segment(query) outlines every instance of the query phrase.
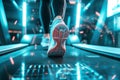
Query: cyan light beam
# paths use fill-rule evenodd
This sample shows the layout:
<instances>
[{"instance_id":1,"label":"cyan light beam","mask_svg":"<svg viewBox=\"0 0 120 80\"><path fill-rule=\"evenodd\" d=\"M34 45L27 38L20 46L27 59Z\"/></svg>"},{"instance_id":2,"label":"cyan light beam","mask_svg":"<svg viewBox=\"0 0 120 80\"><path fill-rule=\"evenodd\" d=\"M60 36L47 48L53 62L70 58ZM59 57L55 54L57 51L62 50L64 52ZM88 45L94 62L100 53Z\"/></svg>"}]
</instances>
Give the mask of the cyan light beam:
<instances>
[{"instance_id":1,"label":"cyan light beam","mask_svg":"<svg viewBox=\"0 0 120 80\"><path fill-rule=\"evenodd\" d=\"M23 2L23 6L22 9L23 11L22 16L23 14L22 19L22 23L23 27L26 27L26 20L27 12L26 14L27 7L26 2Z\"/></svg>"},{"instance_id":2,"label":"cyan light beam","mask_svg":"<svg viewBox=\"0 0 120 80\"><path fill-rule=\"evenodd\" d=\"M77 6L77 10L76 13L77 11L76 16L76 23L75 28L78 28L80 24L80 18L81 8L81 4L78 0Z\"/></svg>"}]
</instances>

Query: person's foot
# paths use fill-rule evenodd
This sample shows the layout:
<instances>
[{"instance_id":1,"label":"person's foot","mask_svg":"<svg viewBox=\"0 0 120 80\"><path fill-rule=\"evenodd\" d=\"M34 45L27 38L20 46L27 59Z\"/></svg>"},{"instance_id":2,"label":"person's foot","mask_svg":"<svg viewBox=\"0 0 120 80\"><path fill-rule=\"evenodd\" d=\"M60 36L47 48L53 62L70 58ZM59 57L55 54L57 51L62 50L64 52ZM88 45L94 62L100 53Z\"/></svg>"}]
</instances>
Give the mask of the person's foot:
<instances>
[{"instance_id":1,"label":"person's foot","mask_svg":"<svg viewBox=\"0 0 120 80\"><path fill-rule=\"evenodd\" d=\"M66 49L65 42L69 34L69 32L68 28L62 19L63 18L58 17L58 19L54 18L57 19L53 21L51 30L50 35L50 43L47 54L48 54L49 57L58 57L58 56L62 57L66 51Z\"/></svg>"},{"instance_id":2,"label":"person's foot","mask_svg":"<svg viewBox=\"0 0 120 80\"><path fill-rule=\"evenodd\" d=\"M48 37L43 36L42 38L41 45L43 48L48 48L49 44L49 40L50 41Z\"/></svg>"}]
</instances>

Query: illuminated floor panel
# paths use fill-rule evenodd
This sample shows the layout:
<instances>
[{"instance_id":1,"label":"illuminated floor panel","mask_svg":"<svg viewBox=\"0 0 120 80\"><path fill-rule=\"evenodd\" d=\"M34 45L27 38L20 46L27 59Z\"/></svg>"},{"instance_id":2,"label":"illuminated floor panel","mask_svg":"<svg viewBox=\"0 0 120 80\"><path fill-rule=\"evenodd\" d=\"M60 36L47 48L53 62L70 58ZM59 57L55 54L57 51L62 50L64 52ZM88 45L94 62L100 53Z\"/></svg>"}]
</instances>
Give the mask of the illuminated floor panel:
<instances>
[{"instance_id":1,"label":"illuminated floor panel","mask_svg":"<svg viewBox=\"0 0 120 80\"><path fill-rule=\"evenodd\" d=\"M21 66L14 75L12 79L13 80L19 79L26 80L104 80L103 76L98 73L91 68L89 66L77 63L78 64L58 64L42 65L27 65L27 66L22 64Z\"/></svg>"}]
</instances>

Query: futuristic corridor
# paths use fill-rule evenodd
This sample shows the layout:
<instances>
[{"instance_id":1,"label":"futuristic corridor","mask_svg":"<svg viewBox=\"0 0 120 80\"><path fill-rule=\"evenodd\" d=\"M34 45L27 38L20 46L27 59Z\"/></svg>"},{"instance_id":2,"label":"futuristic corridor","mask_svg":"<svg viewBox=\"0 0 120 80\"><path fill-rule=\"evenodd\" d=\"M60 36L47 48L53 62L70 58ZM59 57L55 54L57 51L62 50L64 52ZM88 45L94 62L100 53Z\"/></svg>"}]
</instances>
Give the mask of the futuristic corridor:
<instances>
[{"instance_id":1,"label":"futuristic corridor","mask_svg":"<svg viewBox=\"0 0 120 80\"><path fill-rule=\"evenodd\" d=\"M48 51L48 47L43 47L41 44L45 31L42 25L40 18L40 11L39 9L41 5L43 0L0 0L0 37L0 80L120 80L120 21L120 0L106 0L66 0L66 9L64 20L65 23L69 29L69 36L65 42L66 47L66 51L63 57L49 57L47 53ZM52 14L55 14L54 9ZM53 5L52 3L49 5ZM50 0L53 1L55 0ZM47 15L49 14L44 14Z\"/></svg>"}]
</instances>

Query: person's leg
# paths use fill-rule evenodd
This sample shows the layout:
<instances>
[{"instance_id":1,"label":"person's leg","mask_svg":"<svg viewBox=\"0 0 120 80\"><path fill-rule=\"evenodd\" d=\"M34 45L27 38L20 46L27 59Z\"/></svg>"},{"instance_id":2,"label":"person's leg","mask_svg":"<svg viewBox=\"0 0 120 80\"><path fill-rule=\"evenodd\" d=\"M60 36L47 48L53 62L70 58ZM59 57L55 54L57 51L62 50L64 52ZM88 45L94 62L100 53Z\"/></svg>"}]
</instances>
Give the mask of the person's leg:
<instances>
[{"instance_id":1,"label":"person's leg","mask_svg":"<svg viewBox=\"0 0 120 80\"><path fill-rule=\"evenodd\" d=\"M50 0L40 0L40 5L41 3L40 8L40 17L42 25L44 29L44 33L47 34L49 34L49 30L50 18Z\"/></svg>"},{"instance_id":2,"label":"person's leg","mask_svg":"<svg viewBox=\"0 0 120 80\"><path fill-rule=\"evenodd\" d=\"M53 4L54 12L54 17L58 16L62 16L60 17L64 18L66 9L66 0L53 0Z\"/></svg>"},{"instance_id":3,"label":"person's leg","mask_svg":"<svg viewBox=\"0 0 120 80\"><path fill-rule=\"evenodd\" d=\"M48 53L47 51L49 57L56 57L57 56L62 57L66 51L65 42L65 41L67 38L69 34L69 32L68 28L64 22L63 20L64 16L64 12L65 6L64 7L65 3L65 0L53 0L53 4L55 16L51 26L50 35L50 44L48 49Z\"/></svg>"},{"instance_id":4,"label":"person's leg","mask_svg":"<svg viewBox=\"0 0 120 80\"><path fill-rule=\"evenodd\" d=\"M40 20L44 29L44 33L41 44L44 48L45 47L49 45L49 31L50 17L50 8L49 10L50 6L50 0L40 0Z\"/></svg>"}]
</instances>

